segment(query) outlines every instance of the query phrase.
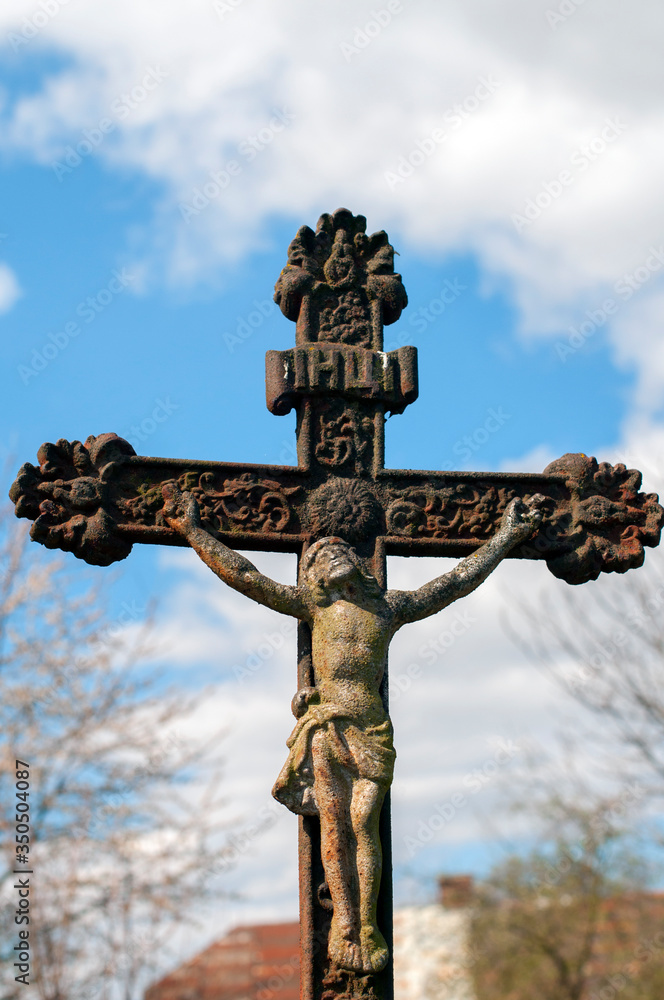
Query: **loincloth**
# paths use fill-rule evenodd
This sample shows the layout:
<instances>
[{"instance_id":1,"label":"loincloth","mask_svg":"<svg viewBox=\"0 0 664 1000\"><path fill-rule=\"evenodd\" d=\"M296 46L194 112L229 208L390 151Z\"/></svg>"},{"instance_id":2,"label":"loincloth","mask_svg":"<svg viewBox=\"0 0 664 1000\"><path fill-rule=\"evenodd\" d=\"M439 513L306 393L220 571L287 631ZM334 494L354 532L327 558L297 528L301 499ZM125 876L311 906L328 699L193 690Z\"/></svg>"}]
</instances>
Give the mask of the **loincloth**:
<instances>
[{"instance_id":1,"label":"loincloth","mask_svg":"<svg viewBox=\"0 0 664 1000\"><path fill-rule=\"evenodd\" d=\"M312 751L312 740L315 733L322 731L326 734L326 749L335 769L352 778L368 779L387 789L391 785L396 754L393 745L393 729L389 717L377 725L361 726L348 713L348 709L335 704L310 704L305 713L299 720L287 742L290 752L272 791L273 796L295 814L318 815L315 791L315 781Z\"/></svg>"}]
</instances>

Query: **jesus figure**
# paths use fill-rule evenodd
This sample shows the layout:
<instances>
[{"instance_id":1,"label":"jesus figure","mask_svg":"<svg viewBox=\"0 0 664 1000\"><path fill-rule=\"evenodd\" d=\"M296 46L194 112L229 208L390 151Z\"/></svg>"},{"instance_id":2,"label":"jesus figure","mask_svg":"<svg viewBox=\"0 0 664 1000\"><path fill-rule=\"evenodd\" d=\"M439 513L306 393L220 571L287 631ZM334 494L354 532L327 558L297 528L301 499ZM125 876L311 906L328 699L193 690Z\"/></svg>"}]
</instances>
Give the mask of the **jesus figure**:
<instances>
[{"instance_id":1,"label":"jesus figure","mask_svg":"<svg viewBox=\"0 0 664 1000\"><path fill-rule=\"evenodd\" d=\"M298 586L283 585L261 574L251 562L213 537L202 527L197 502L191 494L181 493L174 484L164 484L164 515L168 525L179 533L222 581L254 600L277 611L305 621L311 627L314 686L297 691L292 707L298 721L287 743L290 751L272 794L294 813L320 816L322 861L333 907L328 947L329 958L341 968L364 974L379 972L388 962L388 947L377 925L376 912L382 865L379 819L384 797L391 783L395 757L392 726L379 693L391 638L402 625L431 616L474 590L515 546L525 541L541 522L540 496L510 501L498 531L491 539L447 573L414 591L383 590L367 571L353 548L340 538L330 537L317 541L304 553Z\"/></svg>"}]
</instances>

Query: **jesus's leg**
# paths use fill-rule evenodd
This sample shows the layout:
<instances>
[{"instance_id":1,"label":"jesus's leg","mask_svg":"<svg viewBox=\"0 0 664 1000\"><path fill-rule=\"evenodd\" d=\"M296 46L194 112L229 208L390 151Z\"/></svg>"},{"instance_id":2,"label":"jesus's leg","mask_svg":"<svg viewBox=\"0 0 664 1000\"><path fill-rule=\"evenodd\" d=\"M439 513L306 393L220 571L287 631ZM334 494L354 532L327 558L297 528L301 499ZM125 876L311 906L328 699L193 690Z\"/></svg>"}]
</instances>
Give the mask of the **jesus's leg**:
<instances>
[{"instance_id":1,"label":"jesus's leg","mask_svg":"<svg viewBox=\"0 0 664 1000\"><path fill-rule=\"evenodd\" d=\"M321 855L333 907L328 949L329 957L343 968L355 971L364 971L360 935L360 899L355 858L355 839L350 817L350 809L352 790L351 778L337 760L325 731L320 730L312 737L312 752L316 797L321 827Z\"/></svg>"},{"instance_id":2,"label":"jesus's leg","mask_svg":"<svg viewBox=\"0 0 664 1000\"><path fill-rule=\"evenodd\" d=\"M386 789L368 779L359 779L354 782L351 805L351 818L357 844L356 863L359 880L362 956L365 971L381 971L386 965L389 955L385 940L377 926L377 903L382 871L382 854L379 832L379 820Z\"/></svg>"}]
</instances>

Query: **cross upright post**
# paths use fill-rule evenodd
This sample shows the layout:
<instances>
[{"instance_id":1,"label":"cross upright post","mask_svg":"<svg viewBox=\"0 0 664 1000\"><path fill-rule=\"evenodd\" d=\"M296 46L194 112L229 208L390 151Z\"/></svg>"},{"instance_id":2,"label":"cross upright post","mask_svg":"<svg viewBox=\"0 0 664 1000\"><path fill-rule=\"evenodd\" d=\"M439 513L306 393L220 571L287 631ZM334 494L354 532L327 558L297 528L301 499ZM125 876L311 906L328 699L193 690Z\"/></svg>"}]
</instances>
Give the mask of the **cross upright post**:
<instances>
[{"instance_id":1,"label":"cross upright post","mask_svg":"<svg viewBox=\"0 0 664 1000\"><path fill-rule=\"evenodd\" d=\"M297 467L140 457L115 433L41 446L38 467L24 464L10 492L18 516L32 519L31 537L46 546L70 552L92 564L108 565L128 555L134 543L191 545L220 578L253 599L298 618L298 689L292 707L298 721L288 744L291 752L273 790L276 797L300 816L301 994L304 1000L392 1000L391 886L389 793L394 757L387 694L387 646L398 627L437 611L476 587L503 557L544 559L553 574L575 585L642 564L645 546L658 545L664 514L655 495L640 493L641 473L581 455L565 455L540 474L476 473L384 469L385 413L400 413L417 398L417 355L414 346L383 352L383 326L397 321L408 300L400 276L393 271L393 250L384 231L367 237L365 219L344 209L321 217L316 232L302 226L289 248L288 261L277 282L275 298L285 315L296 323L296 346L290 350L266 352L267 405L275 415L297 410ZM386 555L466 556L456 569L415 592L387 591ZM269 581L233 549L296 552L299 564L297 588Z\"/></svg>"}]
</instances>

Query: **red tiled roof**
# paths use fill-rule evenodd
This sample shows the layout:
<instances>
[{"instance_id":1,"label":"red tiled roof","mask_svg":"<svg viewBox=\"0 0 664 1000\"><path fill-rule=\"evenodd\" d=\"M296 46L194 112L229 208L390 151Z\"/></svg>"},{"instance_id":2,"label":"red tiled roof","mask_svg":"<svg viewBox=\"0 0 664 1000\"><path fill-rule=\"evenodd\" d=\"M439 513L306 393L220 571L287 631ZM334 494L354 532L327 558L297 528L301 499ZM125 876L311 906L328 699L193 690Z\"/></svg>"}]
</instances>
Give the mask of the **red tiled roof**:
<instances>
[{"instance_id":1,"label":"red tiled roof","mask_svg":"<svg viewBox=\"0 0 664 1000\"><path fill-rule=\"evenodd\" d=\"M299 923L294 922L239 927L149 988L145 994L145 1000L299 1000ZM601 984L606 976L618 969L633 975L638 973L635 948L643 939L645 929L653 935L664 929L664 893L637 893L606 899L602 905L593 956L588 971L591 986Z\"/></svg>"},{"instance_id":2,"label":"red tiled roof","mask_svg":"<svg viewBox=\"0 0 664 1000\"><path fill-rule=\"evenodd\" d=\"M238 927L190 961L156 983L146 991L145 1000L299 1000L299 923L287 923Z\"/></svg>"}]
</instances>

